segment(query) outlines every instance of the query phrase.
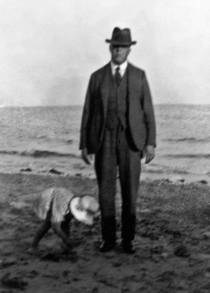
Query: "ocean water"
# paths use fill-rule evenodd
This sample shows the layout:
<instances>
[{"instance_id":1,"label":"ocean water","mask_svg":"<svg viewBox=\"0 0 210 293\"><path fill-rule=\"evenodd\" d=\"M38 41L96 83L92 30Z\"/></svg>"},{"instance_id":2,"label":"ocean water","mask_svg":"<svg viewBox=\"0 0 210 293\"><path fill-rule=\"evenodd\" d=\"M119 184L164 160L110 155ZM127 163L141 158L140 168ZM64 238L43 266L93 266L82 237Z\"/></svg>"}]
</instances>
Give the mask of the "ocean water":
<instances>
[{"instance_id":1,"label":"ocean water","mask_svg":"<svg viewBox=\"0 0 210 293\"><path fill-rule=\"evenodd\" d=\"M27 169L35 173L48 173L53 168L67 174L71 174L73 168L85 168L80 158L80 153L78 149L79 139L79 131L82 111L82 107L78 106L68 106L64 107L16 107L0 108L0 172L16 172L23 171ZM155 110L157 126L157 140L156 157L151 164L146 166L142 160L142 174L143 178L169 178L180 180L205 180L210 181L210 105L156 105Z\"/></svg>"}]
</instances>

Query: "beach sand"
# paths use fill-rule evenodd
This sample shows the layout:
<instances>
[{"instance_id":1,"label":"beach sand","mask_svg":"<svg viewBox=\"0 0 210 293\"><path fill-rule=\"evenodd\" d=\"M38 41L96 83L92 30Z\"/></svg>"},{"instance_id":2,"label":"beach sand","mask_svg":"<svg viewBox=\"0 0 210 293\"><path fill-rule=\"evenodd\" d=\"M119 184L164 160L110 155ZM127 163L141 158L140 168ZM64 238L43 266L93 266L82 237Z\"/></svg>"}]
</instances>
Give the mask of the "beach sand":
<instances>
[{"instance_id":1,"label":"beach sand","mask_svg":"<svg viewBox=\"0 0 210 293\"><path fill-rule=\"evenodd\" d=\"M210 292L210 186L204 182L197 182L188 184L181 182L172 182L168 180L159 180L143 181L140 187L137 205L137 230L135 242L136 251L135 255L125 255L120 248L120 229L118 225L118 245L114 251L103 254L98 251L98 247L100 240L100 220L99 218L92 228L74 221L71 228L72 241L74 248L69 254L62 251L61 243L57 236L50 231L40 243L40 251L38 255L32 255L29 250L34 233L40 222L33 213L31 206L34 196L39 192L51 186L60 186L69 188L76 194L92 194L97 196L96 180L84 176L40 175L21 173L16 174L0 174L0 292L14 292L45 293L52 292L67 293L71 292L114 293L128 292L149 293L163 293L184 292L195 293ZM120 218L120 193L119 186L116 199L118 223Z\"/></svg>"}]
</instances>

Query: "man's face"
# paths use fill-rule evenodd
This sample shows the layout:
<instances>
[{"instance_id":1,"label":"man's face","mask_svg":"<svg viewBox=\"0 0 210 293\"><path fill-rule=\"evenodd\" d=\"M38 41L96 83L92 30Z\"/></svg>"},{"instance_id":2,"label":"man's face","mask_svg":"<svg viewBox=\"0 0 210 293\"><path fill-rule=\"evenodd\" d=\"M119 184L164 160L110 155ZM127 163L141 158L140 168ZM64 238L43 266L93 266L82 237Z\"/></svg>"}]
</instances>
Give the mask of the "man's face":
<instances>
[{"instance_id":1,"label":"man's face","mask_svg":"<svg viewBox=\"0 0 210 293\"><path fill-rule=\"evenodd\" d=\"M131 49L130 50L130 46L112 45L110 45L110 49L111 57L112 62L118 65L119 65L126 61L127 58L129 54Z\"/></svg>"}]
</instances>

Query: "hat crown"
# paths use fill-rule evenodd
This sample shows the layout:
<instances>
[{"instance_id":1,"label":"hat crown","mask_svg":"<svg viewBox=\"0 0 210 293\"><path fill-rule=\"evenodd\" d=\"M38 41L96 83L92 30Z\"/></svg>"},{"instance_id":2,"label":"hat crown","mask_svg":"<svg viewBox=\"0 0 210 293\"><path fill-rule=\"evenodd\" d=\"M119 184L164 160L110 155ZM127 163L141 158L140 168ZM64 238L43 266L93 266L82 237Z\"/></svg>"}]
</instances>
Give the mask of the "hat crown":
<instances>
[{"instance_id":1,"label":"hat crown","mask_svg":"<svg viewBox=\"0 0 210 293\"><path fill-rule=\"evenodd\" d=\"M132 45L136 43L136 41L132 41L131 34L131 32L129 28L120 29L119 27L115 27L113 30L112 35L112 37L109 41L107 38L106 42L108 42L114 45L121 45L128 46Z\"/></svg>"},{"instance_id":2,"label":"hat crown","mask_svg":"<svg viewBox=\"0 0 210 293\"><path fill-rule=\"evenodd\" d=\"M93 212L97 212L99 208L99 205L95 198L93 196L85 195L81 198L81 202L83 209L92 211Z\"/></svg>"},{"instance_id":3,"label":"hat crown","mask_svg":"<svg viewBox=\"0 0 210 293\"><path fill-rule=\"evenodd\" d=\"M112 36L112 40L118 41L121 42L131 42L131 34L129 29L127 28L121 30L121 29L117 27L115 28L114 28Z\"/></svg>"}]
</instances>

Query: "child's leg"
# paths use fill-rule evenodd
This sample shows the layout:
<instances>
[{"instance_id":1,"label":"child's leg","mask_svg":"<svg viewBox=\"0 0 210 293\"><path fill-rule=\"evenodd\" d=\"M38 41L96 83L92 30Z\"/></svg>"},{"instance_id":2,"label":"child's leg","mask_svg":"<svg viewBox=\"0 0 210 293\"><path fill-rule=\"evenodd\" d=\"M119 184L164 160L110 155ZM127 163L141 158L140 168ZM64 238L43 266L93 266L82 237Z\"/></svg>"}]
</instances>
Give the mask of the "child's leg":
<instances>
[{"instance_id":1,"label":"child's leg","mask_svg":"<svg viewBox=\"0 0 210 293\"><path fill-rule=\"evenodd\" d=\"M40 241L43 237L48 231L50 229L51 225L50 221L45 220L43 224L40 227L38 231L37 231L32 243L32 246L34 249L37 248Z\"/></svg>"},{"instance_id":2,"label":"child's leg","mask_svg":"<svg viewBox=\"0 0 210 293\"><path fill-rule=\"evenodd\" d=\"M35 249L37 248L40 241L46 233L47 233L51 226L51 219L52 207L52 203L50 206L49 212L48 210L47 216L44 222L40 227L38 231L37 231L32 243L32 248Z\"/></svg>"}]
</instances>

